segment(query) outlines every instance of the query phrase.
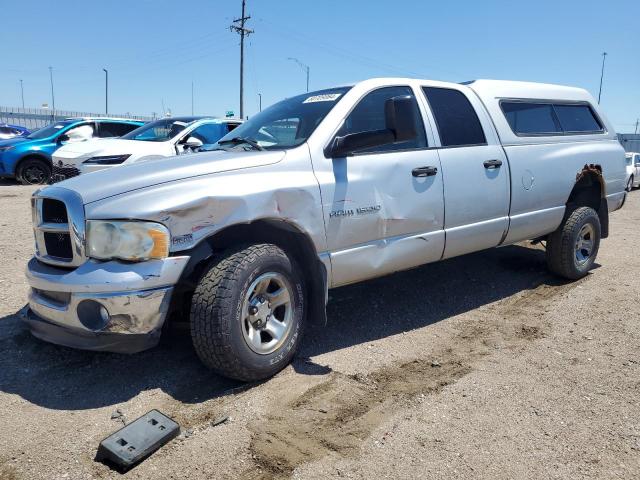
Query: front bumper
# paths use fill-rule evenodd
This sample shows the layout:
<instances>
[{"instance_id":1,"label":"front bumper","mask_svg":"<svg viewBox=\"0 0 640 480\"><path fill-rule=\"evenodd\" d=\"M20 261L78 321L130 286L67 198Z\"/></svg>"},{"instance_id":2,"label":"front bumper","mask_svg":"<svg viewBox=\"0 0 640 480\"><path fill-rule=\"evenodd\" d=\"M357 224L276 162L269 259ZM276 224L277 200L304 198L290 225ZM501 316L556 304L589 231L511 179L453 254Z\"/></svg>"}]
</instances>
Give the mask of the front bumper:
<instances>
[{"instance_id":1,"label":"front bumper","mask_svg":"<svg viewBox=\"0 0 640 480\"><path fill-rule=\"evenodd\" d=\"M159 340L161 331L168 312L174 285L177 283L189 257L171 257L162 260L134 263L88 261L74 270L66 270L45 265L33 258L27 266L27 280L31 287L29 298L29 310L23 320L29 327L33 335L46 341L76 348L125 353L133 353L155 346Z\"/></svg>"}]
</instances>

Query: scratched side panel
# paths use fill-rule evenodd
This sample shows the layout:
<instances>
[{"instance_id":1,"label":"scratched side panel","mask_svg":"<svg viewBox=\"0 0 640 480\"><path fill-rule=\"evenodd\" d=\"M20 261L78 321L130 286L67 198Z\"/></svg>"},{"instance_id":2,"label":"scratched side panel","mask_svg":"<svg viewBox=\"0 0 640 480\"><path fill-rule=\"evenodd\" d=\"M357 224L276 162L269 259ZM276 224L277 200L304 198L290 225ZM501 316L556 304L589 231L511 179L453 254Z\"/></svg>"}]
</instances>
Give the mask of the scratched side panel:
<instances>
[{"instance_id":1,"label":"scratched side panel","mask_svg":"<svg viewBox=\"0 0 640 480\"><path fill-rule=\"evenodd\" d=\"M285 158L277 164L261 165L250 168L222 172L169 182L149 188L144 188L91 203L86 206L86 214L88 219L105 219L132 218L161 222L169 228L172 238L171 251L175 252L191 248L203 239L228 226L267 218L285 220L303 231L311 238L318 252L326 251L326 244L318 183L312 171L307 147L303 146L286 152Z\"/></svg>"}]
</instances>

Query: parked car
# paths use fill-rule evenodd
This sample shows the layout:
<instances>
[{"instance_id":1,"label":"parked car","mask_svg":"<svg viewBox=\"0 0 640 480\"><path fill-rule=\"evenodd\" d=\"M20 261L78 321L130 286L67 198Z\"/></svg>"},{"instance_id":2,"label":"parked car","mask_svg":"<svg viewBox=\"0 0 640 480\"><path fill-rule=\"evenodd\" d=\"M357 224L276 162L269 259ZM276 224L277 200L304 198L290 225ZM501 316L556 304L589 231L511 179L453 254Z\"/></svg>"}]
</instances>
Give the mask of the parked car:
<instances>
[{"instance_id":1,"label":"parked car","mask_svg":"<svg viewBox=\"0 0 640 480\"><path fill-rule=\"evenodd\" d=\"M218 141L213 151L185 157L179 162L167 158L80 176L35 192L33 199L36 250L26 269L31 291L25 321L35 336L55 343L84 349L136 352L156 345L168 319L189 320L194 347L202 362L222 375L243 380L268 378L288 364L300 344L305 323L326 321L328 289L480 250L528 240L545 242L548 268L557 275L573 280L586 276L595 261L601 239L609 235L609 214L623 204L625 196L624 152L613 129L592 96L584 89L532 83L482 80L462 84L395 78L371 80L291 97L262 111Z\"/></svg>"},{"instance_id":2,"label":"parked car","mask_svg":"<svg viewBox=\"0 0 640 480\"><path fill-rule=\"evenodd\" d=\"M67 145L57 150L53 156L54 180L58 181L81 174L133 163L143 160L149 160L190 153L213 144L240 124L241 120L219 119L211 117L174 117L161 119L147 124L119 138L106 141L91 141L80 144Z\"/></svg>"},{"instance_id":3,"label":"parked car","mask_svg":"<svg viewBox=\"0 0 640 480\"><path fill-rule=\"evenodd\" d=\"M23 184L40 184L47 183L50 177L52 169L51 159L53 152L63 145L82 142L92 138L106 138L120 136L144 124L144 122L126 119L108 118L69 118L53 123L26 136L0 141L0 177L6 177L15 178Z\"/></svg>"},{"instance_id":4,"label":"parked car","mask_svg":"<svg viewBox=\"0 0 640 480\"><path fill-rule=\"evenodd\" d=\"M640 186L640 153L632 152L627 152L626 155L626 169L627 175L626 190L631 191L632 189Z\"/></svg>"},{"instance_id":5,"label":"parked car","mask_svg":"<svg viewBox=\"0 0 640 480\"><path fill-rule=\"evenodd\" d=\"M29 135L31 132L27 129L23 127L15 125L4 124L0 124L0 140L4 140Z\"/></svg>"}]
</instances>

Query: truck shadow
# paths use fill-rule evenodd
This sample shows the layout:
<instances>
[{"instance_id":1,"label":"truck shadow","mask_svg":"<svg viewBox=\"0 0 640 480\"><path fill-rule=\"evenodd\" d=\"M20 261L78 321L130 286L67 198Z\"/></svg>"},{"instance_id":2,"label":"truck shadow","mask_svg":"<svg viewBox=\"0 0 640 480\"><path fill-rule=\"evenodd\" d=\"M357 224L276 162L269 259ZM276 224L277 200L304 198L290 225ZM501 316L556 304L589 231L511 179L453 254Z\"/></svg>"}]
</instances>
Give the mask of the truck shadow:
<instances>
[{"instance_id":1,"label":"truck shadow","mask_svg":"<svg viewBox=\"0 0 640 480\"><path fill-rule=\"evenodd\" d=\"M366 282L332 290L328 307L328 322L327 326L313 325L309 327L298 358L292 364L299 373L314 375L326 373L328 369L303 360L309 357L424 327L524 291L543 285L559 285L566 283L545 271L544 251L517 245L472 254ZM197 403L225 395L242 384L214 375L200 363L191 345L188 332L179 333L152 350L131 356L80 351L49 344L33 338L15 314L0 319L0 391L17 395L32 403L51 409L80 410L124 403L144 390L161 389L176 400L186 403Z\"/></svg>"}]
</instances>

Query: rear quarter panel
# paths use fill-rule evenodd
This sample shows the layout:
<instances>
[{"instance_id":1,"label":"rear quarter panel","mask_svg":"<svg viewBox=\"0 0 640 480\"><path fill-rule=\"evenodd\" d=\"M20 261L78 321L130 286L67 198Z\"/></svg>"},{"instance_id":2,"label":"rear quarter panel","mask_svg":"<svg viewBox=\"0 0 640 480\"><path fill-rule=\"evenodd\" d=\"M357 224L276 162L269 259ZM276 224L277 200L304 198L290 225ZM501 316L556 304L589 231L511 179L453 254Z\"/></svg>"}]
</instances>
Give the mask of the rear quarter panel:
<instances>
[{"instance_id":1,"label":"rear quarter panel","mask_svg":"<svg viewBox=\"0 0 640 480\"><path fill-rule=\"evenodd\" d=\"M617 140L606 140L598 141L583 141L510 145L504 147L509 159L512 179L511 224L505 243L511 243L545 234L555 230L561 223L567 201L579 174L585 165L596 164L602 167L605 184L605 190L610 210L617 209L624 195L625 179L624 156L623 150Z\"/></svg>"},{"instance_id":2,"label":"rear quarter panel","mask_svg":"<svg viewBox=\"0 0 640 480\"><path fill-rule=\"evenodd\" d=\"M626 183L624 150L618 140L613 127L591 95L584 89L563 86L518 82L500 82L480 80L471 84L471 88L477 93L490 115L509 160L511 181L510 229L503 243L511 243L544 235L556 229L562 221L566 204L578 176L586 164L601 165L605 184L605 194L611 211L619 208L624 198ZM588 102L599 118L604 132L572 135L534 136L519 136L513 132L500 106L500 101L507 99L528 99L535 101Z\"/></svg>"}]
</instances>

